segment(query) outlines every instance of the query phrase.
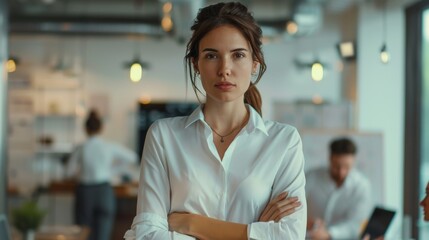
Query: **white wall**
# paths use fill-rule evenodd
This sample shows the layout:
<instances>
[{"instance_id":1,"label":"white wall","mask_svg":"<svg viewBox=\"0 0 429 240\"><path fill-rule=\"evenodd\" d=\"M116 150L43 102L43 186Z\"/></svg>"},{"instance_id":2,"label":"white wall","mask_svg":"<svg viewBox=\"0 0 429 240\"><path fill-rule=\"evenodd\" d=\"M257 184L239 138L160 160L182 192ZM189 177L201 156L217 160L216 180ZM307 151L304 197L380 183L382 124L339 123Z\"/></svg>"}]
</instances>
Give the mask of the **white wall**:
<instances>
[{"instance_id":1,"label":"white wall","mask_svg":"<svg viewBox=\"0 0 429 240\"><path fill-rule=\"evenodd\" d=\"M403 193L404 133L405 70L405 20L404 5L413 1L398 1L387 1L387 46L391 56L391 61L387 65L380 63L379 54L382 43L382 13L380 8L374 8L374 2L366 2L360 7L358 23L358 103L358 125L360 130L369 131L381 131L384 135L384 152L385 152L383 173L386 199L384 203L386 207L395 208L398 212L393 228L389 232L390 236L401 237L400 229L402 221Z\"/></svg>"},{"instance_id":2,"label":"white wall","mask_svg":"<svg viewBox=\"0 0 429 240\"><path fill-rule=\"evenodd\" d=\"M105 133L106 137L116 140L133 147L135 138L134 125L134 113L138 99L143 96L150 96L153 101L197 101L189 84L187 92L183 61L186 47L168 39L137 39L137 45L140 50L142 60L149 62L151 67L140 83L135 84L128 81L128 71L122 66L133 59L136 39L121 37L88 37L84 38L72 37L62 39L54 36L17 35L10 38L11 43L10 50L12 54L20 57L26 72L36 81L40 81L57 78L50 68L58 57L58 49L64 49L65 62L76 62L76 71L81 73L72 81L81 81L83 88L88 93L109 93L110 110ZM336 65L339 59L335 47L340 38L340 34L335 21L329 21L324 31L309 37L287 42L271 42L263 46L268 69L259 86L263 99L264 116L269 119L272 115L272 102L277 101L310 100L316 94L332 102L341 102L341 72L337 70ZM329 64L324 80L317 83L311 80L310 69L297 69L293 62L295 58L309 62L314 61L317 54L320 60Z\"/></svg>"}]
</instances>

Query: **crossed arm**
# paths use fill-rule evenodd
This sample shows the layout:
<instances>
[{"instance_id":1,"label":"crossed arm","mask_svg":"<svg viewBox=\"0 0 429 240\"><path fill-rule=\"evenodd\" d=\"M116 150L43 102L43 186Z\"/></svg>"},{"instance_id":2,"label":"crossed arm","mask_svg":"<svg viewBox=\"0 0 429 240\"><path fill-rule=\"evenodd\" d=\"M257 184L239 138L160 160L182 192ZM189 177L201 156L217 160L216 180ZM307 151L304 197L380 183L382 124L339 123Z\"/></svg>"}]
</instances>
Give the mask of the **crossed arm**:
<instances>
[{"instance_id":1,"label":"crossed arm","mask_svg":"<svg viewBox=\"0 0 429 240\"><path fill-rule=\"evenodd\" d=\"M232 239L243 240L248 239L247 226L246 224L242 224L223 221L196 214L188 213L179 213L172 213L168 216L169 230L192 236L198 239L214 239L212 240ZM280 219L293 213L301 204L297 197L292 197L288 198L288 193L284 192L267 204L258 221L265 222L273 221L277 223Z\"/></svg>"},{"instance_id":2,"label":"crossed arm","mask_svg":"<svg viewBox=\"0 0 429 240\"><path fill-rule=\"evenodd\" d=\"M168 213L171 208L170 197L170 185L168 173L168 165L166 161L165 152L160 141L161 134L157 126L152 125L145 143L141 168L139 195L138 193L137 215L134 219L131 229L124 235L127 240L162 239L219 239L304 239L306 218L306 213L304 164L301 143L299 138L288 148L283 158L289 161L282 161L277 171L271 191L273 195L278 197L271 200L262 213L259 220L248 225L223 221L191 213ZM294 210L299 205L288 206L290 201L297 202L296 198L285 201L286 196L280 193L288 191L299 199L302 203L300 207ZM292 216L284 218L287 214Z\"/></svg>"}]
</instances>

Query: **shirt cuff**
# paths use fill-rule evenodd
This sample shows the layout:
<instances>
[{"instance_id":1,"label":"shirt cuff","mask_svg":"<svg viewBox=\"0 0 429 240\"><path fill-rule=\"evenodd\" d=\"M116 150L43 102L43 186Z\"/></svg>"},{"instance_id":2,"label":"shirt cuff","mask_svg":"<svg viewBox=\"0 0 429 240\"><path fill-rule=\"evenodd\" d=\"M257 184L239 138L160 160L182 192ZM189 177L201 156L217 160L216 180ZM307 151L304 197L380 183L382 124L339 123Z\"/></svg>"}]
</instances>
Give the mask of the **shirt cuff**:
<instances>
[{"instance_id":1,"label":"shirt cuff","mask_svg":"<svg viewBox=\"0 0 429 240\"><path fill-rule=\"evenodd\" d=\"M140 213L134 218L131 229L126 232L124 236L124 240L131 240L142 239L142 237L148 237L154 235L157 231L164 232L163 235L169 239L174 240L195 240L194 237L183 234L176 232L168 232L168 221L160 216L156 214L150 213Z\"/></svg>"},{"instance_id":2,"label":"shirt cuff","mask_svg":"<svg viewBox=\"0 0 429 240\"><path fill-rule=\"evenodd\" d=\"M267 232L269 229L267 225L267 224L272 223L274 223L274 221L269 221L271 222L257 222L249 224L248 225L248 240L258 240L267 239L267 236L270 236L271 234Z\"/></svg>"},{"instance_id":3,"label":"shirt cuff","mask_svg":"<svg viewBox=\"0 0 429 240\"><path fill-rule=\"evenodd\" d=\"M358 234L353 234L355 233L351 230L353 229L346 229L338 227L332 227L327 229L331 240L352 239L356 239L358 238Z\"/></svg>"}]
</instances>

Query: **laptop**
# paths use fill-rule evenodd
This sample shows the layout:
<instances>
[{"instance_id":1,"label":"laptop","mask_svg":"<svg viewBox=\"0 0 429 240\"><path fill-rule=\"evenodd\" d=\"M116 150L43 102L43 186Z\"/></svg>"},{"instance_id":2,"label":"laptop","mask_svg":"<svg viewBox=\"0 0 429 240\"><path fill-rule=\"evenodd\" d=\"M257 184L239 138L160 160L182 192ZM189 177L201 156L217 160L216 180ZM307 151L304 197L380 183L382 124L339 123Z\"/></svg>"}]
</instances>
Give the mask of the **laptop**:
<instances>
[{"instance_id":1,"label":"laptop","mask_svg":"<svg viewBox=\"0 0 429 240\"><path fill-rule=\"evenodd\" d=\"M12 240L9 229L9 225L6 216L4 214L0 214L0 239L3 240Z\"/></svg>"},{"instance_id":2,"label":"laptop","mask_svg":"<svg viewBox=\"0 0 429 240\"><path fill-rule=\"evenodd\" d=\"M386 232L395 215L395 211L391 210L388 210L381 207L377 206L374 210L368 222L368 223L361 236L361 240L366 234L369 234L371 240L385 235Z\"/></svg>"}]
</instances>

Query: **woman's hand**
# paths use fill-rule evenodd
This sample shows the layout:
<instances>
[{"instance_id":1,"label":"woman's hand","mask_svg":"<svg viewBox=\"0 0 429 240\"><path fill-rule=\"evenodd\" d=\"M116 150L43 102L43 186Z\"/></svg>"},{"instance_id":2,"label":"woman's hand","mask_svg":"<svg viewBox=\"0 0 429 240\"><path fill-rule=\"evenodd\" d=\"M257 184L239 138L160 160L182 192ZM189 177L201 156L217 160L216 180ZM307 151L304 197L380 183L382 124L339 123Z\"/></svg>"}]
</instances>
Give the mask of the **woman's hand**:
<instances>
[{"instance_id":1,"label":"woman's hand","mask_svg":"<svg viewBox=\"0 0 429 240\"><path fill-rule=\"evenodd\" d=\"M192 234L191 233L193 216L195 215L185 212L174 212L170 214L169 214L168 218L169 230L188 235Z\"/></svg>"},{"instance_id":2,"label":"woman's hand","mask_svg":"<svg viewBox=\"0 0 429 240\"><path fill-rule=\"evenodd\" d=\"M301 204L297 197L293 197L287 198L288 194L288 192L284 192L279 195L271 201L268 204L263 211L259 219L259 221L265 222L272 221L278 222L282 218L291 214L294 213L296 208L300 206L301 206Z\"/></svg>"}]
</instances>

